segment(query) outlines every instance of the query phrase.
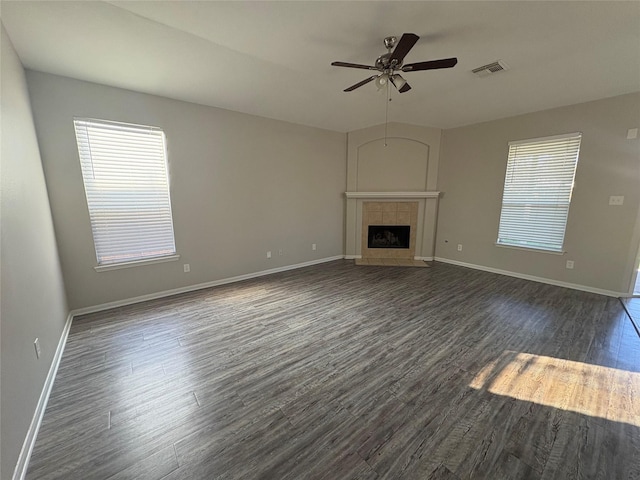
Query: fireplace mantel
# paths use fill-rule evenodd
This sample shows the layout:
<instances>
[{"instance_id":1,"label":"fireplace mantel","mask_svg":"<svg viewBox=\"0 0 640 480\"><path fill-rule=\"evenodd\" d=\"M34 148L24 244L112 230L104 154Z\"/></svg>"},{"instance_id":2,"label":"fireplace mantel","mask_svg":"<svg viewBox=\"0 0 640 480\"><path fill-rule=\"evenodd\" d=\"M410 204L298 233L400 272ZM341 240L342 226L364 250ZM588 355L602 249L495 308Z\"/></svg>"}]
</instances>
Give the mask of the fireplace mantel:
<instances>
[{"instance_id":1,"label":"fireplace mantel","mask_svg":"<svg viewBox=\"0 0 640 480\"><path fill-rule=\"evenodd\" d=\"M408 192L404 191L386 192L363 192L358 191L354 192L345 192L346 198L361 199L395 199L428 198L438 198L441 192L437 191L428 191Z\"/></svg>"}]
</instances>

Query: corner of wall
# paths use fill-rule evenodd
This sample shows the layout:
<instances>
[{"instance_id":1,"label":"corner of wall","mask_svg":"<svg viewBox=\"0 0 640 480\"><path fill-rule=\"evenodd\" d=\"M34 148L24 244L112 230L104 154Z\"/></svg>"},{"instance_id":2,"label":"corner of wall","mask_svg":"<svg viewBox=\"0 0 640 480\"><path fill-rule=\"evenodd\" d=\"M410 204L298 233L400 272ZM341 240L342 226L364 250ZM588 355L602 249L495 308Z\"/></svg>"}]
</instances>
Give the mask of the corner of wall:
<instances>
[{"instance_id":1,"label":"corner of wall","mask_svg":"<svg viewBox=\"0 0 640 480\"><path fill-rule=\"evenodd\" d=\"M48 197L23 66L3 25L1 26L0 82L2 105L0 133L2 137L0 159L2 170L0 194L0 207L2 219L1 240L1 329L1 394L2 423L0 427L2 462L0 476L4 478L23 478L28 457L55 373L70 321L66 295ZM33 346L35 337L41 342L41 354L37 359Z\"/></svg>"}]
</instances>

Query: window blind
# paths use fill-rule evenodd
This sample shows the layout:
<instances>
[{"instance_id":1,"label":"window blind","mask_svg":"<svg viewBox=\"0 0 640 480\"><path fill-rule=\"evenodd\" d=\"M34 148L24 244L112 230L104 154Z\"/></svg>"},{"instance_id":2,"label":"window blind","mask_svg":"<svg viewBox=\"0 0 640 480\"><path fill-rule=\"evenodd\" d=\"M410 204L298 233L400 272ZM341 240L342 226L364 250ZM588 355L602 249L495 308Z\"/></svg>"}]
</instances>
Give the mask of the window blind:
<instances>
[{"instance_id":1,"label":"window blind","mask_svg":"<svg viewBox=\"0 0 640 480\"><path fill-rule=\"evenodd\" d=\"M98 265L114 264L176 254L171 208L164 132L158 128L88 119L75 119L74 124Z\"/></svg>"},{"instance_id":2,"label":"window blind","mask_svg":"<svg viewBox=\"0 0 640 480\"><path fill-rule=\"evenodd\" d=\"M563 247L566 226L581 140L581 133L570 134L525 141L510 142L497 244L561 252Z\"/></svg>"}]
</instances>

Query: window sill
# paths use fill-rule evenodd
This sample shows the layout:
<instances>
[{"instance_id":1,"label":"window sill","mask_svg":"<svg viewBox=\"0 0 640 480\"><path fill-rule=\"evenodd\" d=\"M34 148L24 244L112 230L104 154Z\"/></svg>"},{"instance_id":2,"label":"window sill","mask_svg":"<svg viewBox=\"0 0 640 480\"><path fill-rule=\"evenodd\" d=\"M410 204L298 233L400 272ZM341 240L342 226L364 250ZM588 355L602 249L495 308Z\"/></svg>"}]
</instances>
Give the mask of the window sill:
<instances>
[{"instance_id":1,"label":"window sill","mask_svg":"<svg viewBox=\"0 0 640 480\"><path fill-rule=\"evenodd\" d=\"M503 248L514 249L518 250L529 251L537 253L543 253L555 255L563 255L567 252L563 251L555 251L537 248L531 247L526 247L507 245L503 244L495 243L495 246Z\"/></svg>"},{"instance_id":2,"label":"window sill","mask_svg":"<svg viewBox=\"0 0 640 480\"><path fill-rule=\"evenodd\" d=\"M169 262L178 260L180 257L179 253L173 255L165 256L127 262L118 263L103 265L99 265L93 268L98 272L129 268L146 265L152 264Z\"/></svg>"}]
</instances>

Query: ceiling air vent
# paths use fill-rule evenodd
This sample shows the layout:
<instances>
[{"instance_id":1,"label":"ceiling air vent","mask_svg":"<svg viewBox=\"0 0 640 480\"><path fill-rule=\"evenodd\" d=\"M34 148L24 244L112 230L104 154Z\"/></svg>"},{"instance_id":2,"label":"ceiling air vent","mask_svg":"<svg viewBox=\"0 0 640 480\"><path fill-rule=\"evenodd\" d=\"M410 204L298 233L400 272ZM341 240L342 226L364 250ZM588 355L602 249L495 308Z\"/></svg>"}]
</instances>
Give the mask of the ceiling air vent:
<instances>
[{"instance_id":1,"label":"ceiling air vent","mask_svg":"<svg viewBox=\"0 0 640 480\"><path fill-rule=\"evenodd\" d=\"M502 60L498 60L494 62L477 68L476 68L471 71L479 77L485 77L502 71L509 70L509 66Z\"/></svg>"}]
</instances>

